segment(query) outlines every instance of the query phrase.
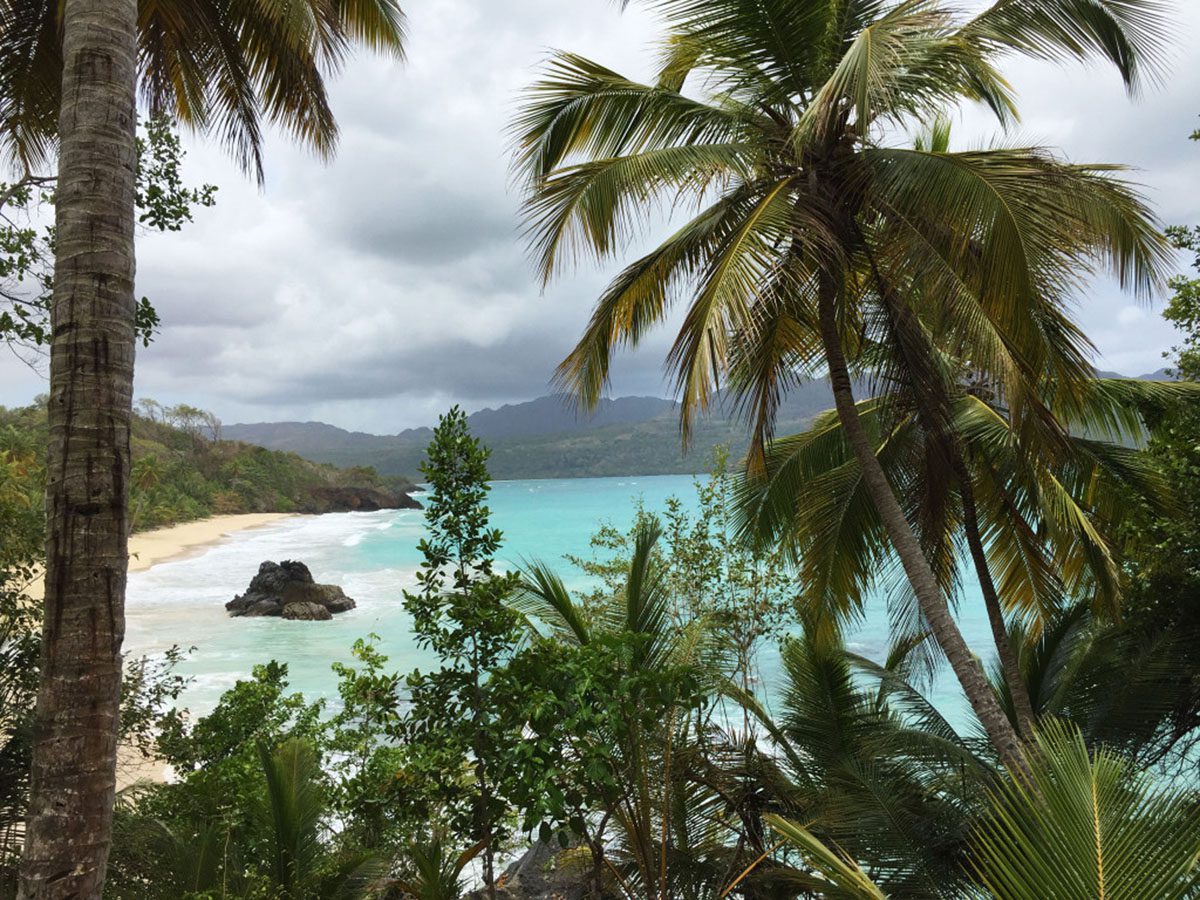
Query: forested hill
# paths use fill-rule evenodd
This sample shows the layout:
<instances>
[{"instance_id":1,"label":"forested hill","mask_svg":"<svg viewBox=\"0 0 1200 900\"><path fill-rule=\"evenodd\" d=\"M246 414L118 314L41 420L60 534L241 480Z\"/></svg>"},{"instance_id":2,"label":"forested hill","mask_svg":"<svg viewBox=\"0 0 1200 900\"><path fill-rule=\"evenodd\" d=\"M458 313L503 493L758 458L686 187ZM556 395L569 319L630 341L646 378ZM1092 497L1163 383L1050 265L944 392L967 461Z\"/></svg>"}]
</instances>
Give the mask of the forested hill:
<instances>
[{"instance_id":1,"label":"forested hill","mask_svg":"<svg viewBox=\"0 0 1200 900\"><path fill-rule=\"evenodd\" d=\"M491 472L497 479L695 473L707 470L714 446L727 446L737 458L748 445L748 430L727 403L721 403L699 423L690 452L682 453L676 403L661 398L631 397L603 400L592 416L579 416L562 397L548 396L531 401L477 412L468 417L472 432L492 447ZM226 436L274 449L291 451L311 460L342 465L369 465L384 474L409 474L417 471L432 433L429 428L410 429L390 436L348 431L315 421L229 425ZM826 381L812 381L792 390L779 414L778 434L786 434L804 428L817 413L833 405Z\"/></svg>"},{"instance_id":2,"label":"forested hill","mask_svg":"<svg viewBox=\"0 0 1200 900\"><path fill-rule=\"evenodd\" d=\"M217 418L187 405L165 409L155 404L141 406L152 414L134 416L131 512L135 531L202 518L210 515L267 512L301 512L312 513L413 505L407 495L414 485L401 476L382 476L366 466L344 469L302 458L298 455L225 438ZM13 409L0 408L0 458L28 460L24 471L30 498L41 497L41 458L47 442L46 410L40 405Z\"/></svg>"},{"instance_id":3,"label":"forested hill","mask_svg":"<svg viewBox=\"0 0 1200 900\"><path fill-rule=\"evenodd\" d=\"M719 401L697 427L691 449L685 454L681 448L676 402L656 397L627 397L603 400L591 416L580 415L561 396L546 396L527 402L481 410L469 416L470 430L492 448L490 471L498 479L674 474L693 474L707 471L714 446L726 446L736 460L748 446L748 429L728 403ZM275 422L226 426L226 437L277 450L293 452L309 460L343 466L370 466L383 475L412 476L419 471L432 428L409 429L390 435L353 432L320 422ZM832 397L826 380L813 380L791 389L779 411L776 433L783 436L806 428L816 414L832 407ZM1146 380L1162 380L1171 376L1164 370L1137 377ZM860 398L868 396L868 386L862 382L855 387ZM1099 377L1125 377L1116 373L1097 371Z\"/></svg>"}]
</instances>

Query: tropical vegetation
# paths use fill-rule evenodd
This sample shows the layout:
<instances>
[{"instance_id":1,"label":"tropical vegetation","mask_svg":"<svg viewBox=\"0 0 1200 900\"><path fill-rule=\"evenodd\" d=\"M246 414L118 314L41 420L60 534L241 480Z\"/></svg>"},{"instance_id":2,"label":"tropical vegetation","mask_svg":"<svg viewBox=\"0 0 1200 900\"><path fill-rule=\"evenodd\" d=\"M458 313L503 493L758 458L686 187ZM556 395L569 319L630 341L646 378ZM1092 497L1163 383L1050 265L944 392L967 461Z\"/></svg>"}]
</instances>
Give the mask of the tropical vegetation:
<instances>
[{"instance_id":1,"label":"tropical vegetation","mask_svg":"<svg viewBox=\"0 0 1200 900\"><path fill-rule=\"evenodd\" d=\"M263 121L280 126L327 158L338 136L324 83L355 43L401 57L404 37L404 15L394 1L244 4L218 1L186 5L100 0L67 0L63 3L0 3L0 143L8 163L29 175L56 157L53 285L50 295L49 415L45 623L22 893L31 897L101 894L110 844L120 698L124 602L130 523L130 434L138 305L134 296L138 93L146 107L216 136L262 181Z\"/></svg>"},{"instance_id":2,"label":"tropical vegetation","mask_svg":"<svg viewBox=\"0 0 1200 900\"><path fill-rule=\"evenodd\" d=\"M177 225L212 193L183 187L168 124L153 118L141 170L170 190L139 193L134 85L152 109L218 135L259 178L264 120L328 154L336 133L322 81L354 43L399 55L404 19L392 0L245 4L67 0L62 4L0 4L0 135L24 172L0 205L33 203L38 167L57 154L52 236L6 231L7 253L35 252L35 296L1 324L7 338L50 342L51 386L45 404L0 413L0 896L180 898L527 897L567 894L629 899L1200 897L1200 539L1191 502L1200 498L1200 285L1194 275L1169 278L1176 253L1200 254L1196 228L1163 229L1122 169L999 141L984 150L954 150L947 118L977 102L1007 128L1018 105L999 67L1008 56L1110 63L1132 91L1154 77L1169 21L1157 0L997 0L966 13L939 0L646 0L665 26L656 80L642 85L575 53L556 53L525 98L514 127L531 243L545 279L582 254L619 257L641 226L658 224L656 201L695 213L607 287L558 379L585 406L602 398L616 353L685 307L670 357L685 442L718 396L739 405L751 436L744 459L719 458L691 500L634 510L630 527L601 526L586 558L529 561L512 573L495 563L504 539L489 511L489 454L457 407L442 418L427 449L424 562L410 591L396 590L428 665L402 675L365 635L328 703L290 691L286 665L265 660L203 716L181 707L180 650L146 661L120 656L130 529L220 511L301 507L317 488L377 479L222 440L219 419L191 407L132 402L133 349L140 323L132 282L136 209L161 205ZM1138 294L1168 288L1167 318L1181 330L1170 382L1098 378L1071 307L1102 269ZM829 376L835 407L792 436L776 436L781 403L802 377ZM851 632L867 601L887 593L891 640L878 658L856 653ZM113 791L119 742L170 766L170 780ZM977 587L991 630L985 659L968 647L956 618ZM965 710L957 715L932 699L944 666ZM45 604L30 596L44 568Z\"/></svg>"},{"instance_id":3,"label":"tropical vegetation","mask_svg":"<svg viewBox=\"0 0 1200 900\"><path fill-rule=\"evenodd\" d=\"M165 408L151 400L142 400L132 422L131 530L135 532L220 515L251 513L320 513L334 510L339 494L360 492L381 502L398 502L415 487L404 477L381 477L368 468L339 469L333 466L312 463L297 456L221 438L221 422L210 413L185 404ZM47 439L47 415L44 401L31 406L12 410L0 407L0 451L13 461L11 488L23 496L21 511L24 516L41 520L40 497L44 490L45 466L37 450Z\"/></svg>"},{"instance_id":4,"label":"tropical vegetation","mask_svg":"<svg viewBox=\"0 0 1200 900\"><path fill-rule=\"evenodd\" d=\"M856 372L913 385L922 427L934 437L943 472L969 490L960 449L948 423L955 398L971 380L1000 396L1027 451L1062 452L1060 415L1075 412L1092 374L1087 341L1069 316L1079 284L1100 266L1110 268L1128 287L1145 292L1166 278L1169 248L1145 202L1113 166L1071 164L1044 149L999 144L987 150L953 151L935 126L967 102L981 102L1003 127L1017 117L1016 99L997 66L1008 54L1109 60L1132 89L1152 65L1166 25L1156 4L1090 4L1086 13L1072 3L999 1L968 17L935 0L896 3L708 0L649 0L666 22L656 83L641 84L569 51L554 55L514 123L518 166L527 181L530 245L546 280L584 252L605 259L621 254L661 199L674 209L699 209L657 248L628 264L600 297L583 337L558 370L561 384L587 406L601 398L617 348L636 343L682 299L688 308L667 361L680 397L683 437L722 383L741 399L755 433L747 465L758 472L780 399L800 376L827 370L845 440L857 461L863 486L927 626L1006 765L1023 768L1019 737L987 688L984 672L954 623L938 567L890 483L856 405L852 377ZM935 133L911 147L896 143L896 132Z\"/></svg>"},{"instance_id":5,"label":"tropical vegetation","mask_svg":"<svg viewBox=\"0 0 1200 900\"><path fill-rule=\"evenodd\" d=\"M1037 722L1024 775L1007 774L987 737L950 719L928 699L929 661L924 634L904 635L881 661L848 650L837 608L804 600L809 575L780 565L788 545L764 549L738 539L737 490L721 459L693 501L672 500L661 513L638 508L628 531L604 525L592 540L594 555L572 561L587 585L535 560L515 575L492 572L490 561L502 537L488 522L486 455L456 410L442 420L431 449L427 578L407 601L442 668L404 677L366 639L355 645L355 665L337 665L338 701L329 705L288 692L286 666L264 663L199 719L171 707L184 685L165 667L144 674L127 699L140 746L173 768L173 782L130 787L119 798L109 879L115 896L162 897L374 896L459 897L473 875L499 896L522 896L522 878L489 876L483 858L516 854L532 838L555 876L598 897L1033 896L1047 866L1066 885L1162 883L1162 896L1191 897L1197 879L1194 735L1200 702L1192 639L1175 626L1189 614L1183 606L1144 606L1132 590L1120 623L1083 600L1050 616L1033 634L1013 620L1010 637ZM1160 556L1153 546L1124 563L1138 579L1157 580ZM1097 820L1106 843L1066 847L1048 834L1093 834ZM1004 671L996 671L988 687L1015 722ZM1148 503L1145 521L1166 529L1167 516ZM16 655L4 672L22 673Z\"/></svg>"}]
</instances>

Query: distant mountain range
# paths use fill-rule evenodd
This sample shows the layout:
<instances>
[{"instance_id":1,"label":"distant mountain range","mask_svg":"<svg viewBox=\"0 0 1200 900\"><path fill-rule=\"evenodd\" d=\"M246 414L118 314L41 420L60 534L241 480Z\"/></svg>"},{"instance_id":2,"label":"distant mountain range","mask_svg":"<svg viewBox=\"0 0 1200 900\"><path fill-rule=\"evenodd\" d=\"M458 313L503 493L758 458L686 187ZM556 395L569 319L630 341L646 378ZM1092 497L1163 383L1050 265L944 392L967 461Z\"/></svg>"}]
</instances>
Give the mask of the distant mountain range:
<instances>
[{"instance_id":1,"label":"distant mountain range","mask_svg":"<svg viewBox=\"0 0 1200 900\"><path fill-rule=\"evenodd\" d=\"M562 396L544 396L528 402L481 410L469 416L470 430L492 448L491 472L497 479L698 473L707 471L713 448L723 444L737 457L748 447L748 430L741 420L720 402L698 423L690 451L682 452L676 401L651 397L627 397L602 400L592 415L579 415ZM389 436L348 431L316 421L226 425L223 436L272 449L292 451L310 460L343 466L370 465L382 475L415 475L433 432L429 427L410 429ZM803 429L816 414L833 405L827 382L812 381L792 390L779 412L777 430L781 435Z\"/></svg>"},{"instance_id":2,"label":"distant mountain range","mask_svg":"<svg viewBox=\"0 0 1200 900\"><path fill-rule=\"evenodd\" d=\"M727 404L719 403L697 426L691 448L685 455L681 447L676 401L652 397L627 397L603 400L591 415L581 415L561 396L545 396L527 402L480 410L468 417L472 432L492 448L490 467L493 477L501 479L702 473L708 469L713 448L725 445L736 459L748 446L748 428ZM279 422L226 425L223 436L272 449L291 451L307 459L342 466L372 466L382 475L416 476L433 432L429 427L409 429L390 436L353 432L318 422ZM791 390L777 417L776 434L788 434L804 429L818 413L832 406L832 397L826 380L809 381ZM1165 369L1139 377L1148 380L1167 379ZM1122 377L1115 373L1099 372L1100 377Z\"/></svg>"}]
</instances>

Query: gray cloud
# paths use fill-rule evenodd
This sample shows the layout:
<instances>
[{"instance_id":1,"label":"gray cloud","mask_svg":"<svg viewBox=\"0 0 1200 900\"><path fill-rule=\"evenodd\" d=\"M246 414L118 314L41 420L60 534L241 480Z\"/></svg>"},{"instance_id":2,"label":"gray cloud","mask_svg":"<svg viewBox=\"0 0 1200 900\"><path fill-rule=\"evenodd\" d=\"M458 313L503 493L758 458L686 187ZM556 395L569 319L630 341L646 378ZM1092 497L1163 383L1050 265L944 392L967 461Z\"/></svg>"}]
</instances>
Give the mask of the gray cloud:
<instances>
[{"instance_id":1,"label":"gray cloud","mask_svg":"<svg viewBox=\"0 0 1200 900\"><path fill-rule=\"evenodd\" d=\"M550 47L571 48L639 78L648 74L655 23L635 5L623 15L605 0L433 0L411 4L411 58L405 66L366 57L355 60L331 90L342 133L338 159L327 167L278 137L268 143L268 186L260 193L211 144L189 139L188 179L219 184L218 204L180 234L143 236L139 245L139 292L152 296L165 321L163 336L139 357L137 393L167 402L186 401L212 408L228 421L300 418L384 433L429 422L453 401L471 408L530 398L546 391L553 369L586 324L592 302L611 272L585 266L542 292L519 237L519 198L513 188L505 129L519 95ZM1006 70L1021 98L1024 121L1012 140L1056 146L1076 160L1128 162L1167 222L1200 221L1199 146L1185 140L1200 114L1200 59L1182 52L1200 42L1200 5L1181 3L1175 58L1160 87L1131 102L1112 73L1013 60ZM1099 365L1133 374L1155 369L1174 336L1153 308L1141 307L1102 278L1080 303L1079 318L1100 350ZM664 394L662 363L673 332L657 331L640 352L623 354L615 367L614 393ZM44 388L44 382L16 361L0 358L0 403L22 403ZM979 110L967 110L955 135L961 144L987 142L996 129Z\"/></svg>"}]
</instances>

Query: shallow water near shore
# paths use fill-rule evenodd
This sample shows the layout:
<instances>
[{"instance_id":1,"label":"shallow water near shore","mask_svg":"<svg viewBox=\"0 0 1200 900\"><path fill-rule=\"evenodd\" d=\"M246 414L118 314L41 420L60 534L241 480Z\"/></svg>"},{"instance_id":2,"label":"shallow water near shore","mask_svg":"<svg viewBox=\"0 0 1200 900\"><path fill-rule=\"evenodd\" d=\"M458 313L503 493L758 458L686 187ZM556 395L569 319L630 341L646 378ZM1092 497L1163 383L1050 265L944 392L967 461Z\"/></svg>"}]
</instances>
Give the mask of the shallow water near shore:
<instances>
[{"instance_id":1,"label":"shallow water near shore","mask_svg":"<svg viewBox=\"0 0 1200 900\"><path fill-rule=\"evenodd\" d=\"M415 574L422 558L416 548L425 527L421 510L402 510L292 518L232 536L197 555L160 564L129 576L126 651L130 657L160 653L173 645L194 649L180 671L194 680L181 701L197 715L209 711L223 692L248 675L254 664L274 659L288 664L291 687L311 698L336 698L335 661L350 662L353 642L374 632L393 669L406 673L417 667L430 667L436 661L414 645L401 593L416 586ZM495 482L489 500L493 524L505 533L500 559L510 568L532 558L556 564L569 585L583 581L562 555L589 555L588 540L602 521L628 528L639 497L650 511L661 510L671 495L694 505L695 491L691 475ZM223 604L245 588L261 561L295 559L306 562L318 582L341 585L359 606L327 622L293 622L276 619L231 619ZM865 619L850 639L851 648L866 656L882 660L887 648L887 611L882 593L870 602ZM981 598L975 585L969 585L960 601L958 620L969 643L987 659L989 635ZM956 725L966 726L966 708L947 672L938 677L933 697L942 712ZM773 651L762 659L763 686L769 694L778 666Z\"/></svg>"}]
</instances>

